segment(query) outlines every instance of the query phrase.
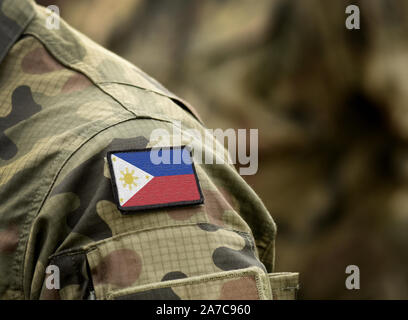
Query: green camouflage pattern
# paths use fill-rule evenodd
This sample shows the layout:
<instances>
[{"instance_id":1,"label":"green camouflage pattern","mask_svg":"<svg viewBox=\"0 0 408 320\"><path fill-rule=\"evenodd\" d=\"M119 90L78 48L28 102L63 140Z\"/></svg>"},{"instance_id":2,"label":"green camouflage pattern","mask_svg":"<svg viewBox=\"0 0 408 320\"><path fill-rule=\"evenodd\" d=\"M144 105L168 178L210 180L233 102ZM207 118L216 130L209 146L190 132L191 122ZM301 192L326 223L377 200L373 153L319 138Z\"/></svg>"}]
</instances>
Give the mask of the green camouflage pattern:
<instances>
[{"instance_id":1,"label":"green camouflage pattern","mask_svg":"<svg viewBox=\"0 0 408 320\"><path fill-rule=\"evenodd\" d=\"M261 201L231 165L195 165L205 201L203 205L139 212L133 215L121 215L114 202L106 155L111 150L137 149L163 145L163 141L150 141L151 131L161 128L169 131L181 121L183 130L196 129L204 135L204 128L192 107L131 64L99 46L61 21L60 30L46 29L47 10L31 1L0 0L0 30L9 30L0 36L0 299L117 299L121 298L176 299L254 299L293 298L290 294L282 295L278 293L293 291L297 284L286 280L287 274L277 274L273 282L274 250L276 226ZM46 268L50 264L60 268L60 290L46 289ZM226 156L204 145L199 145L214 157ZM186 144L195 138L185 134L181 143Z\"/></svg>"}]
</instances>

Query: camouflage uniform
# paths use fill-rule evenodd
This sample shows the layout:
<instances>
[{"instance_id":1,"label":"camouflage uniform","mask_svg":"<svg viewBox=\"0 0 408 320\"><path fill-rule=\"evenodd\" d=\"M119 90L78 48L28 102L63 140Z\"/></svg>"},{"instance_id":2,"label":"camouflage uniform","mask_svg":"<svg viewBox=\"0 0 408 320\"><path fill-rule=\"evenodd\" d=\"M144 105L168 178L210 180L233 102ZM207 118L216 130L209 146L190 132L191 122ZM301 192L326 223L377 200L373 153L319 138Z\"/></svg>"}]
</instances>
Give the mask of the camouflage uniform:
<instances>
[{"instance_id":1,"label":"camouflage uniform","mask_svg":"<svg viewBox=\"0 0 408 320\"><path fill-rule=\"evenodd\" d=\"M47 11L30 0L0 0L0 298L6 299L258 299L293 298L297 287L297 273L273 273L276 226L261 201L231 165L195 165L204 197L204 204L138 212L130 215L122 215L114 202L106 156L108 151L147 148L158 144L149 140L152 130L162 128L172 132L172 126L181 121L183 129L195 129L203 132L204 128L191 107L134 66L97 45L61 21L60 30L46 29ZM61 289L46 289L46 268L49 264L59 267Z\"/></svg>"}]
</instances>

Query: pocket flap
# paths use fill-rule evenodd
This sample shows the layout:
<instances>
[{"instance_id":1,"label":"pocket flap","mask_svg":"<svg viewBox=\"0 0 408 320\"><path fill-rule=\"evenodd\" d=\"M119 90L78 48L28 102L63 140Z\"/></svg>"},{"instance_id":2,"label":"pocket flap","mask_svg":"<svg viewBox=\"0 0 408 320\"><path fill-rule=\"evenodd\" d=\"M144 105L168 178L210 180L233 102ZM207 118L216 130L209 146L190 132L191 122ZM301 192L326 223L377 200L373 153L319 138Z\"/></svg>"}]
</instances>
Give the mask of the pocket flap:
<instances>
[{"instance_id":1,"label":"pocket flap","mask_svg":"<svg viewBox=\"0 0 408 320\"><path fill-rule=\"evenodd\" d=\"M242 269L180 279L160 282L113 291L108 294L106 298L116 300L268 300L272 298L268 277L262 270L257 267Z\"/></svg>"}]
</instances>

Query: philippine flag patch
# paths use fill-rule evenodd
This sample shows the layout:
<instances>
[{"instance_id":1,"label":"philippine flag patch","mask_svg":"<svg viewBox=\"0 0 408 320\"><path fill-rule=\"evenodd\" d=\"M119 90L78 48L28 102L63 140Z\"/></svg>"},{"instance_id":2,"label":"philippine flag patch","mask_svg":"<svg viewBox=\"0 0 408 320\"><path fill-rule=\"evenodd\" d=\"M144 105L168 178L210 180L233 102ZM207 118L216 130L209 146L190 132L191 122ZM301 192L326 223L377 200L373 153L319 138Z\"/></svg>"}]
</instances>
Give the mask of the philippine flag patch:
<instances>
[{"instance_id":1,"label":"philippine flag patch","mask_svg":"<svg viewBox=\"0 0 408 320\"><path fill-rule=\"evenodd\" d=\"M108 152L107 157L115 199L121 211L135 211L153 208L198 204L203 203L203 198L198 179L192 159L191 152L186 146L174 148L173 147L163 148L159 148L125 151L114 151Z\"/></svg>"}]
</instances>

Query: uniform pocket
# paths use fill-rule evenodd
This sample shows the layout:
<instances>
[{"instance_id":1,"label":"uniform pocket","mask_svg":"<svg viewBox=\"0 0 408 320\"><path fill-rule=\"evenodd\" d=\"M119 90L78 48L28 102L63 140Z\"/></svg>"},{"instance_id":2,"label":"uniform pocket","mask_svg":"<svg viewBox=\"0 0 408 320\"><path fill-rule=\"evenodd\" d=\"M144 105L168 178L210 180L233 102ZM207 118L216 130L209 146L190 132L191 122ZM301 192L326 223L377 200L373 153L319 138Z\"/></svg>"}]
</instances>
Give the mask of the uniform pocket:
<instances>
[{"instance_id":1,"label":"uniform pocket","mask_svg":"<svg viewBox=\"0 0 408 320\"><path fill-rule=\"evenodd\" d=\"M107 299L120 300L270 300L272 296L271 290L267 274L257 267L236 270L174 280L161 282L118 290L108 293Z\"/></svg>"},{"instance_id":2,"label":"uniform pocket","mask_svg":"<svg viewBox=\"0 0 408 320\"><path fill-rule=\"evenodd\" d=\"M96 242L75 251L61 252L50 259L51 263L59 267L61 275L61 288L58 296L63 299L187 299L208 300L224 299L254 299L258 300L273 299L293 299L296 293L298 277L298 273L280 273L268 274L263 264L259 261L252 236L244 232L219 227L214 225L201 223L140 230L122 234ZM45 293L44 298L50 295Z\"/></svg>"},{"instance_id":3,"label":"uniform pocket","mask_svg":"<svg viewBox=\"0 0 408 320\"><path fill-rule=\"evenodd\" d=\"M148 288L153 284L159 288L170 281L179 281L184 284L191 284L191 290L198 290L196 296L205 299L216 298L218 293L205 294L205 283L213 284L216 279L217 285L222 286L221 282L229 277L238 277L243 274L239 270L255 267L263 273L268 281L266 270L263 264L259 261L251 235L237 231L224 229L213 225L205 224L195 224L180 226L145 230L119 235L96 243L86 249L86 254L95 293L97 299L106 299L114 291L130 288ZM257 275L255 282L259 284L261 275ZM190 293L183 295L189 298ZM261 298L266 296L261 294Z\"/></svg>"}]
</instances>

